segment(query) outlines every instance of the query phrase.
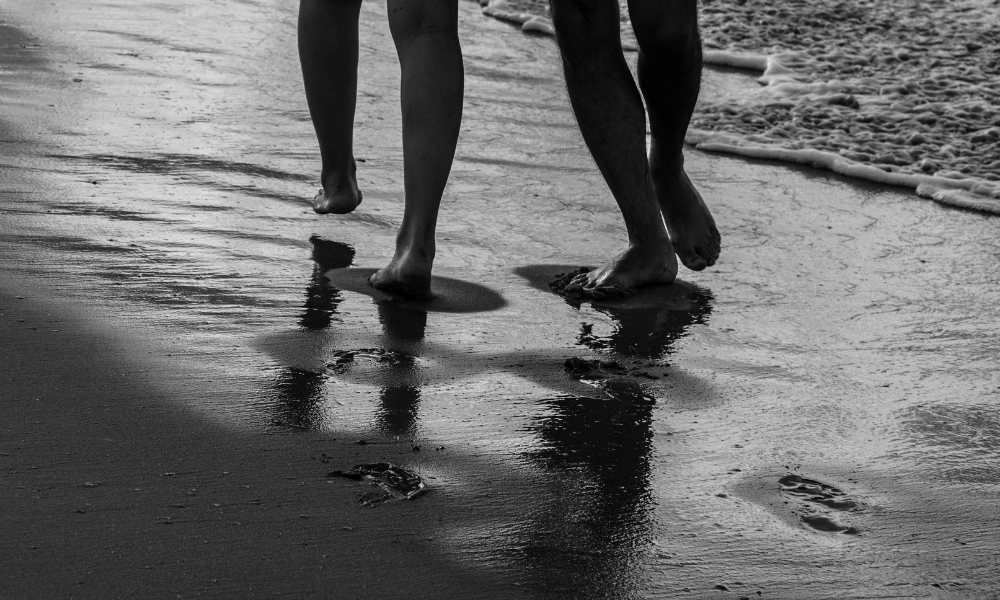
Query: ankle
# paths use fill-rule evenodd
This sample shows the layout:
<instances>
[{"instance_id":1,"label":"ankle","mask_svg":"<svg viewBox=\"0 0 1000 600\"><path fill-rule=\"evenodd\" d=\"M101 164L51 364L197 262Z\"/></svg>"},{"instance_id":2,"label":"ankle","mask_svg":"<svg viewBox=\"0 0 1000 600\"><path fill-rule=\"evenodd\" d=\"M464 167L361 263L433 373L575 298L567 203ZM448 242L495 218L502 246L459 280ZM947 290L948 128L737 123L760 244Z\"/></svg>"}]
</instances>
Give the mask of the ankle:
<instances>
[{"instance_id":1,"label":"ankle","mask_svg":"<svg viewBox=\"0 0 1000 600\"><path fill-rule=\"evenodd\" d=\"M415 241L402 236L397 237L396 248L396 256L406 256L412 259L432 262L435 256L435 245L432 239L429 243L425 240Z\"/></svg>"},{"instance_id":2,"label":"ankle","mask_svg":"<svg viewBox=\"0 0 1000 600\"><path fill-rule=\"evenodd\" d=\"M649 167L651 176L655 179L660 180L678 179L682 177L684 173L684 157L680 148L673 152L664 151L661 145L654 141L651 145L649 157Z\"/></svg>"},{"instance_id":3,"label":"ankle","mask_svg":"<svg viewBox=\"0 0 1000 600\"><path fill-rule=\"evenodd\" d=\"M353 157L349 163L334 164L329 166L324 165L321 174L321 182L326 190L332 192L348 187L352 187L356 185L356 164Z\"/></svg>"},{"instance_id":4,"label":"ankle","mask_svg":"<svg viewBox=\"0 0 1000 600\"><path fill-rule=\"evenodd\" d=\"M638 251L654 251L661 250L665 247L669 249L671 245L671 239L665 227L660 227L661 231L630 235L629 238L629 245L630 249L634 248Z\"/></svg>"}]
</instances>

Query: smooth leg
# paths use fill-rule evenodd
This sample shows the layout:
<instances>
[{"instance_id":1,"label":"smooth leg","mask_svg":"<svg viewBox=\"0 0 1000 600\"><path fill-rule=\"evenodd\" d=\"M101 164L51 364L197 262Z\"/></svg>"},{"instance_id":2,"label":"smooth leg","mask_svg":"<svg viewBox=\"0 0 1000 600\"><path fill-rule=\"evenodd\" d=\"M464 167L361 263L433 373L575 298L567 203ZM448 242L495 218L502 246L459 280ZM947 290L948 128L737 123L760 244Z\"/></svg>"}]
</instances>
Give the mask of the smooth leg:
<instances>
[{"instance_id":1,"label":"smooth leg","mask_svg":"<svg viewBox=\"0 0 1000 600\"><path fill-rule=\"evenodd\" d=\"M321 180L323 188L312 201L315 212L343 214L353 211L362 199L356 180L356 165L353 155L353 129L357 90L358 45L358 23L361 0L301 0L298 24L298 45L308 105L321 150L322 162Z\"/></svg>"},{"instance_id":2,"label":"smooth leg","mask_svg":"<svg viewBox=\"0 0 1000 600\"><path fill-rule=\"evenodd\" d=\"M401 101L402 105L405 203L404 216L397 237L395 254L388 265L373 275L370 282L374 287L416 298L429 297L432 265L435 253L435 227L441 199L450 171L456 148L461 122L464 84L464 70L457 30L457 0L389 0L388 5L390 27L401 65Z\"/></svg>"},{"instance_id":3,"label":"smooth leg","mask_svg":"<svg viewBox=\"0 0 1000 600\"><path fill-rule=\"evenodd\" d=\"M629 12L640 48L638 60L638 78L649 116L651 139L649 166L655 193L676 253L684 265L693 270L701 270L716 263L721 247L721 237L710 211L684 170L682 149L686 132L699 93L702 63L700 39L697 26L696 0L629 0Z\"/></svg>"},{"instance_id":4,"label":"smooth leg","mask_svg":"<svg viewBox=\"0 0 1000 600\"><path fill-rule=\"evenodd\" d=\"M618 6L616 0L551 0L552 14L562 58L569 97L584 139L622 213L629 239L628 248L601 267L577 278L566 288L567 292L582 293L613 290L627 291L646 285L670 283L676 277L677 265L672 246L663 222L650 176L645 150L645 114L641 97L629 70L621 49Z\"/></svg>"}]
</instances>

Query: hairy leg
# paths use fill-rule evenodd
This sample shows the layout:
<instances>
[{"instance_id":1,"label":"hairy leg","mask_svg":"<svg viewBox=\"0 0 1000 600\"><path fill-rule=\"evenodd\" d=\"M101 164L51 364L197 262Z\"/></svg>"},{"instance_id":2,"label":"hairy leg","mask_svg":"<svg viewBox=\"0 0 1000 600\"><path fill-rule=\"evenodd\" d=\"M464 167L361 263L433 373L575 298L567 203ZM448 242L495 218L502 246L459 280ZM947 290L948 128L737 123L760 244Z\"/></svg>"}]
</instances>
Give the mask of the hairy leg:
<instances>
[{"instance_id":1,"label":"hairy leg","mask_svg":"<svg viewBox=\"0 0 1000 600\"><path fill-rule=\"evenodd\" d=\"M629 11L639 44L638 72L639 84L646 102L652 139L649 160L650 173L659 204L676 253L684 265L693 270L701 270L716 263L721 247L721 238L710 211L684 170L682 149L686 132L699 93L702 63L700 38L698 33L696 0L629 0Z\"/></svg>"},{"instance_id":2,"label":"hairy leg","mask_svg":"<svg viewBox=\"0 0 1000 600\"><path fill-rule=\"evenodd\" d=\"M401 65L401 97L403 126L404 180L405 198L404 217L397 236L395 254L388 265L373 275L370 282L374 287L412 297L426 297L430 295L431 268L435 253L435 227L441 199L450 171L456 148L461 122L464 84L464 70L457 30L457 0L388 0L389 23Z\"/></svg>"},{"instance_id":3,"label":"hairy leg","mask_svg":"<svg viewBox=\"0 0 1000 600\"><path fill-rule=\"evenodd\" d=\"M551 0L552 14L562 58L569 97L584 139L622 213L629 239L629 247L605 265L577 279L566 291L573 292L603 289L630 290L644 285L670 283L676 276L677 266L672 247L661 217L650 177L645 151L645 115L641 97L629 70L621 49L618 5L616 0Z\"/></svg>"},{"instance_id":4,"label":"hairy leg","mask_svg":"<svg viewBox=\"0 0 1000 600\"><path fill-rule=\"evenodd\" d=\"M301 0L298 25L298 45L308 105L321 150L322 162L321 180L323 188L312 201L315 212L343 214L350 212L362 201L356 178L356 165L353 155L353 128L356 102L358 54L358 23L361 0Z\"/></svg>"}]
</instances>

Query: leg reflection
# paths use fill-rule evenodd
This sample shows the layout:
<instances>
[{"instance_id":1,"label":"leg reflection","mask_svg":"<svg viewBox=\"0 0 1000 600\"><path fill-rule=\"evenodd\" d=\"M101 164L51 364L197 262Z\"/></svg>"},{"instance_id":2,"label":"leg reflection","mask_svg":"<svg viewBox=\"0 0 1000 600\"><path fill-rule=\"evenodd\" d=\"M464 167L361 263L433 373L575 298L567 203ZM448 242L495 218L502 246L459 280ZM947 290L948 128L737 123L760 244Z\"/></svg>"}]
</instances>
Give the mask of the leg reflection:
<instances>
[{"instance_id":1,"label":"leg reflection","mask_svg":"<svg viewBox=\"0 0 1000 600\"><path fill-rule=\"evenodd\" d=\"M313 246L312 257L314 262L312 278L306 290L306 299L299 323L304 329L321 330L329 327L342 299L339 290L333 287L324 273L329 269L350 267L356 251L349 245L313 236L309 239Z\"/></svg>"},{"instance_id":2,"label":"leg reflection","mask_svg":"<svg viewBox=\"0 0 1000 600\"><path fill-rule=\"evenodd\" d=\"M338 290L330 285L329 281L323 274L324 268L317 264L314 268L312 279L306 290L306 300L299 321L300 326L309 330L323 330L330 326L337 311L337 307L342 299Z\"/></svg>"},{"instance_id":3,"label":"leg reflection","mask_svg":"<svg viewBox=\"0 0 1000 600\"><path fill-rule=\"evenodd\" d=\"M691 286L684 293L685 308L680 310L675 306L632 308L593 305L593 309L610 317L614 322L614 329L610 336L602 337L594 335L591 325L584 325L577 342L593 350L609 350L618 355L645 358L662 358L672 353L675 342L684 337L692 325L706 323L711 312L713 297L709 291Z\"/></svg>"},{"instance_id":4,"label":"leg reflection","mask_svg":"<svg viewBox=\"0 0 1000 600\"><path fill-rule=\"evenodd\" d=\"M376 415L376 426L378 430L387 435L395 437L408 437L414 434L420 398L420 389L412 386L398 386L390 385L382 388L380 392L380 405Z\"/></svg>"},{"instance_id":5,"label":"leg reflection","mask_svg":"<svg viewBox=\"0 0 1000 600\"><path fill-rule=\"evenodd\" d=\"M624 598L637 596L653 530L655 494L652 484L653 428L654 405L641 401L647 396L628 390L644 390L651 380L645 377L648 365L673 353L677 342L687 335L693 325L706 323L714 301L709 291L678 282L655 295L648 291L642 303L596 304L593 309L611 318L613 325L609 335L595 334L593 325L584 325L578 343L602 355L599 360L579 360L579 369L566 369L580 381L582 369L593 368L586 376L596 378L607 399L565 395L544 401L546 411L529 426L537 437L537 447L527 453L529 460L552 473L553 501L538 513L519 549L530 568L537 573L539 584L558 597Z\"/></svg>"},{"instance_id":6,"label":"leg reflection","mask_svg":"<svg viewBox=\"0 0 1000 600\"><path fill-rule=\"evenodd\" d=\"M410 360L397 360L389 362L383 374L385 384L380 391L380 402L375 419L376 428L386 435L397 437L413 436L416 426L420 396L419 376L415 360L425 335L427 316L426 311L404 307L392 302L383 302L378 305L379 318L383 328L383 346L387 350L405 354Z\"/></svg>"},{"instance_id":7,"label":"leg reflection","mask_svg":"<svg viewBox=\"0 0 1000 600\"><path fill-rule=\"evenodd\" d=\"M312 244L313 272L305 293L306 298L298 322L303 329L314 331L326 330L336 319L339 305L342 300L339 290L333 287L323 273L330 268L346 268L352 264L355 252L351 246L313 236L310 240ZM325 397L325 374L287 367L279 372L274 381L272 403L274 415L271 424L302 429L312 429L317 427L322 417L321 407Z\"/></svg>"},{"instance_id":8,"label":"leg reflection","mask_svg":"<svg viewBox=\"0 0 1000 600\"><path fill-rule=\"evenodd\" d=\"M566 589L587 589L585 596L599 598L630 597L651 531L650 455L652 446L651 407L589 398L563 397L547 401L552 413L532 425L539 437L539 448L528 454L530 459L543 467L563 474L556 513L540 518L532 533L533 538L523 549L527 563L545 577L547 584Z\"/></svg>"},{"instance_id":9,"label":"leg reflection","mask_svg":"<svg viewBox=\"0 0 1000 600\"><path fill-rule=\"evenodd\" d=\"M292 368L284 368L275 379L272 425L307 430L314 429L321 420L321 404L325 394L325 375Z\"/></svg>"}]
</instances>

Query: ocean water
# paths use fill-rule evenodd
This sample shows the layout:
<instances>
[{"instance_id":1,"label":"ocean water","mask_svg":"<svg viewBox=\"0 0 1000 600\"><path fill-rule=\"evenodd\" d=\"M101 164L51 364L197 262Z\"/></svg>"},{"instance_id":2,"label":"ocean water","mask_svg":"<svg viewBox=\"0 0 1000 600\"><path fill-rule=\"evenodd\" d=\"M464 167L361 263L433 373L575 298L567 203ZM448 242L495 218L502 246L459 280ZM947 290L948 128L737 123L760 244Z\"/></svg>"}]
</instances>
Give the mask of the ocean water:
<instances>
[{"instance_id":1,"label":"ocean water","mask_svg":"<svg viewBox=\"0 0 1000 600\"><path fill-rule=\"evenodd\" d=\"M855 177L911 187L923 195L967 207L1000 213L1000 4L994 0L974 0L915 2L904 0L742 0L702 0L699 21L707 63L761 70L760 92L700 102L692 121L688 142L710 150L810 164ZM502 1L506 11L546 14L545 3L530 0ZM624 0L621 4L623 43L627 49L635 49Z\"/></svg>"}]
</instances>

